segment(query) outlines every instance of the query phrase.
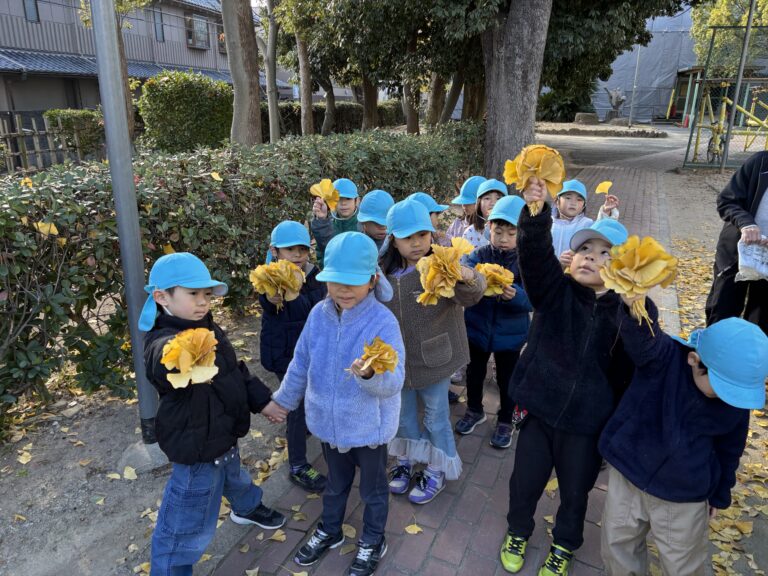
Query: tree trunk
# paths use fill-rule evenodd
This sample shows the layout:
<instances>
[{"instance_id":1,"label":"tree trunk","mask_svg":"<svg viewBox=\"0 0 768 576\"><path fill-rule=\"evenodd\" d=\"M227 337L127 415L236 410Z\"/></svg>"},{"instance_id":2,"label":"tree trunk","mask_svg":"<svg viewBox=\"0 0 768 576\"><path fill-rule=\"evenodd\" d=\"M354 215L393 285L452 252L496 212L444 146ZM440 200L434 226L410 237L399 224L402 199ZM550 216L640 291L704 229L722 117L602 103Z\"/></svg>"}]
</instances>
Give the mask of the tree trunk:
<instances>
[{"instance_id":1,"label":"tree trunk","mask_svg":"<svg viewBox=\"0 0 768 576\"><path fill-rule=\"evenodd\" d=\"M301 125L302 135L309 135L314 134L314 126L312 108L312 87L311 72L309 60L307 44L298 33L295 35L299 65L300 92L301 114Z\"/></svg>"},{"instance_id":2,"label":"tree trunk","mask_svg":"<svg viewBox=\"0 0 768 576\"><path fill-rule=\"evenodd\" d=\"M533 142L535 114L552 0L512 0L507 10L500 11L495 26L482 33L482 41L487 99L487 117L485 143L485 177L498 178L502 174L505 160L514 158L521 148Z\"/></svg>"},{"instance_id":3,"label":"tree trunk","mask_svg":"<svg viewBox=\"0 0 768 576\"><path fill-rule=\"evenodd\" d=\"M406 114L406 125L408 134L419 134L419 98L420 94L418 89L414 90L409 83L404 83L403 88L403 98Z\"/></svg>"},{"instance_id":4,"label":"tree trunk","mask_svg":"<svg viewBox=\"0 0 768 576\"><path fill-rule=\"evenodd\" d=\"M462 120L471 121L481 121L486 108L485 85L482 81L477 83L465 83L464 88L464 99L462 109Z\"/></svg>"},{"instance_id":5,"label":"tree trunk","mask_svg":"<svg viewBox=\"0 0 768 576\"><path fill-rule=\"evenodd\" d=\"M363 98L362 87L359 85L350 85L349 88L352 94L352 99L354 103L358 104L363 105Z\"/></svg>"},{"instance_id":6,"label":"tree trunk","mask_svg":"<svg viewBox=\"0 0 768 576\"><path fill-rule=\"evenodd\" d=\"M334 130L336 111L335 96L331 80L326 78L327 79L318 79L318 83L325 92L326 107L321 132L323 136L329 135Z\"/></svg>"},{"instance_id":7,"label":"tree trunk","mask_svg":"<svg viewBox=\"0 0 768 576\"><path fill-rule=\"evenodd\" d=\"M127 124L129 137L132 143L135 130L135 119L133 101L133 95L130 89L126 55L125 54L124 38L123 37L121 20L118 16L118 25L117 29L118 45L121 74L123 82L125 94L125 102L127 118Z\"/></svg>"},{"instance_id":8,"label":"tree trunk","mask_svg":"<svg viewBox=\"0 0 768 576\"><path fill-rule=\"evenodd\" d=\"M464 82L464 74L462 70L459 70L453 74L451 86L446 97L444 105L439 119L439 123L446 123L450 121L461 93Z\"/></svg>"},{"instance_id":9,"label":"tree trunk","mask_svg":"<svg viewBox=\"0 0 768 576\"><path fill-rule=\"evenodd\" d=\"M233 143L245 146L251 146L263 143L261 126L260 93L258 59L258 50L254 28L252 9L248 0L230 0L222 3L222 16L229 67L233 82L234 94L234 104L230 138Z\"/></svg>"},{"instance_id":10,"label":"tree trunk","mask_svg":"<svg viewBox=\"0 0 768 576\"><path fill-rule=\"evenodd\" d=\"M378 126L378 92L377 85L364 76L362 81L363 95L363 102L364 110L362 127L362 131L374 129Z\"/></svg>"},{"instance_id":11,"label":"tree trunk","mask_svg":"<svg viewBox=\"0 0 768 576\"><path fill-rule=\"evenodd\" d=\"M276 0L267 0L268 28L268 38L266 44L257 34L256 38L259 49L262 53L265 65L266 81L266 89L268 105L269 130L271 143L277 142L280 138L279 92L277 88L276 77L277 37L279 29L279 25L274 15L274 11Z\"/></svg>"},{"instance_id":12,"label":"tree trunk","mask_svg":"<svg viewBox=\"0 0 768 576\"><path fill-rule=\"evenodd\" d=\"M434 126L439 122L442 110L444 108L446 97L445 78L433 72L431 76L425 119L425 124L429 126Z\"/></svg>"}]
</instances>

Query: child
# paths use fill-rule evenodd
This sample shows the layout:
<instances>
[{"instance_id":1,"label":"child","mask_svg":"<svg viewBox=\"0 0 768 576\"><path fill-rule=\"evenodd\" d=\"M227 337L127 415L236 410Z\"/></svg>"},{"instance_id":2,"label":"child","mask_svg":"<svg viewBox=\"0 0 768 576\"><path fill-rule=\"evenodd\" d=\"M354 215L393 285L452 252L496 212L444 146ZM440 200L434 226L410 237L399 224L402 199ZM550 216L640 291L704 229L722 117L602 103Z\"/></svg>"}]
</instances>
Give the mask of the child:
<instances>
[{"instance_id":1,"label":"child","mask_svg":"<svg viewBox=\"0 0 768 576\"><path fill-rule=\"evenodd\" d=\"M294 221L283 221L272 230L268 260L287 260L298 266L305 274L305 280L297 299L284 303L279 296L271 297L261 294L259 300L263 311L261 327L260 344L261 362L265 369L274 373L281 382L293 357L295 347L311 309L326 296L326 286L317 280L318 268L309 262L310 236L304 225ZM302 401L296 409L288 414L286 432L290 480L305 490L312 492L322 492L327 480L306 461L306 444L307 428L305 420L304 405Z\"/></svg>"},{"instance_id":2,"label":"child","mask_svg":"<svg viewBox=\"0 0 768 576\"><path fill-rule=\"evenodd\" d=\"M436 305L425 306L416 301L423 290L415 263L431 252L433 227L427 209L418 202L408 200L394 204L388 215L387 222L390 244L381 259L381 267L394 287L394 297L387 305L397 318L405 336L406 355L406 382L402 394L402 405L397 435L390 446L390 454L397 457L397 464L391 471L390 492L403 495L410 487L414 461L429 464L423 474L418 474L416 485L409 494L409 500L416 504L426 504L444 489L446 480L456 480L461 474L461 459L457 453L451 425L447 392L451 373L469 361L466 331L463 319L463 306L471 306L480 300L485 289L485 279L475 271L465 267L461 268L462 280L456 284L454 298L441 298ZM419 420L419 400L424 405L423 432Z\"/></svg>"},{"instance_id":3,"label":"child","mask_svg":"<svg viewBox=\"0 0 768 576\"><path fill-rule=\"evenodd\" d=\"M571 246L575 252L569 276L565 274L554 252L550 230L553 222L546 204L538 216L531 216L528 207L523 207L518 224L517 250L523 285L534 310L526 347L521 353L510 384L510 398L529 412L519 432L510 484L508 531L501 550L501 563L507 571L515 573L522 569L527 541L534 529L534 512L554 467L559 481L561 501L553 530L553 543L539 576L567 575L573 552L583 543L583 525L589 493L599 473L601 458L597 448L599 433L613 411L619 395L630 378L621 372L632 366L621 348L616 317L621 301L617 294L605 288L599 270L610 258L611 246L624 243L627 238L626 228L613 219L604 219L574 235ZM548 195L542 181L534 177L524 192L526 202L545 201Z\"/></svg>"},{"instance_id":4,"label":"child","mask_svg":"<svg viewBox=\"0 0 768 576\"><path fill-rule=\"evenodd\" d=\"M616 576L648 573L646 538L649 529L654 535L663 574L704 574L709 555L707 538L710 518L720 509L729 508L731 501L730 493L747 437L750 409L762 409L765 404L765 380L768 375L768 337L755 325L739 318L729 318L693 333L688 342L677 341L658 329L658 311L650 298L644 301L655 330L629 316L628 308L634 299L623 298L625 305L619 311L621 337L636 368L635 376L615 413L608 422L600 438L600 451L612 467L602 522L602 553L607 573Z\"/></svg>"},{"instance_id":5,"label":"child","mask_svg":"<svg viewBox=\"0 0 768 576\"><path fill-rule=\"evenodd\" d=\"M358 189L354 182L346 178L340 178L333 182L333 186L339 193L339 199L335 212L330 212L326 203L320 198L315 198L313 205L313 217L310 223L310 228L316 241L316 252L318 264L322 267L324 259L324 250L330 239L339 233L358 230L358 221L356 217L359 201Z\"/></svg>"},{"instance_id":6,"label":"child","mask_svg":"<svg viewBox=\"0 0 768 576\"><path fill-rule=\"evenodd\" d=\"M432 196L424 192L415 192L407 197L406 200L414 200L419 202L425 206L430 214L430 219L435 230L433 235L434 239L434 243L444 246L451 246L450 241L445 233L439 230L439 215L450 207L447 205L442 205L437 203Z\"/></svg>"},{"instance_id":7,"label":"child","mask_svg":"<svg viewBox=\"0 0 768 576\"><path fill-rule=\"evenodd\" d=\"M329 296L312 310L296 347L295 354L280 388L274 395L274 405L294 410L304 396L308 428L321 441L328 468L328 480L323 497L323 510L320 522L307 542L298 551L294 561L301 566L314 565L329 549L339 547L344 541L342 527L347 501L357 467L360 471L359 491L365 506L362 532L357 555L348 574L355 576L372 574L387 550L384 534L388 511L388 497L386 472L387 444L396 433L404 375L404 347L397 320L373 295L376 278L377 250L372 240L359 232L346 232L335 237L328 243L325 267L317 279L328 283ZM394 371L376 375L360 361L364 345L372 342L377 336L393 347L400 359Z\"/></svg>"},{"instance_id":8,"label":"child","mask_svg":"<svg viewBox=\"0 0 768 576\"><path fill-rule=\"evenodd\" d=\"M570 265L573 253L569 250L570 240L577 231L590 226L595 222L586 216L587 189L578 179L564 181L562 190L558 194L552 210L553 220L552 231L553 243L556 255L561 259L561 264L565 267ZM619 201L617 196L608 194L598 213L597 220L608 217L618 220L619 216Z\"/></svg>"},{"instance_id":9,"label":"child","mask_svg":"<svg viewBox=\"0 0 768 576\"><path fill-rule=\"evenodd\" d=\"M471 224L470 219L476 213L477 189L486 179L481 176L470 176L463 184L460 190L460 194L450 202L451 204L460 206L464 215L456 218L447 229L446 236L449 242L454 237L462 237L465 231Z\"/></svg>"},{"instance_id":10,"label":"child","mask_svg":"<svg viewBox=\"0 0 768 576\"><path fill-rule=\"evenodd\" d=\"M394 204L394 200L390 194L386 191L377 189L366 193L361 202L357 218L360 231L367 235L375 242L377 249L381 249L387 235L386 224L386 216L389 210Z\"/></svg>"},{"instance_id":11,"label":"child","mask_svg":"<svg viewBox=\"0 0 768 576\"><path fill-rule=\"evenodd\" d=\"M159 258L153 266L145 289L149 294L139 320L139 328L146 332L144 354L147 377L159 392L160 402L156 418L156 432L159 445L172 464L171 475L166 485L152 540L151 574L169 574L192 575L192 567L199 559L214 536L222 495L230 502L232 510L230 517L237 524L254 524L267 529L277 529L285 523L284 515L262 504L262 490L254 485L250 476L240 463L237 440L248 432L250 425L250 412L261 412L272 421L282 421L286 413L281 410L262 410L270 401L270 391L259 379L251 375L243 362L238 362L235 352L223 330L214 322L210 312L211 296L224 296L228 290L226 284L213 280L204 263L190 253L175 253ZM168 371L161 361L165 344L182 332L193 328L204 328L214 332L216 340L215 364L219 372L208 382L174 389L168 381Z\"/></svg>"},{"instance_id":12,"label":"child","mask_svg":"<svg viewBox=\"0 0 768 576\"><path fill-rule=\"evenodd\" d=\"M472 433L476 426L486 420L483 404L483 385L486 377L488 361L492 353L496 364L496 378L499 389L500 404L495 431L490 441L491 446L501 449L508 448L511 444L514 406L508 397L508 385L530 326L529 313L531 309L529 300L522 287L517 261L517 228L518 218L524 202L518 195L500 198L489 215L490 231L490 244L474 251L468 258L468 267L473 268L480 263L492 263L500 265L514 273L515 283L505 286L502 295L485 297L475 306L466 308L464 316L468 334L470 362L467 371L467 408L465 414L455 425L456 432L463 435Z\"/></svg>"},{"instance_id":13,"label":"child","mask_svg":"<svg viewBox=\"0 0 768 576\"><path fill-rule=\"evenodd\" d=\"M464 232L463 237L469 241L476 249L489 244L489 230L485 227L488 217L496 202L501 198L508 195L508 190L506 185L501 181L494 179L489 179L480 184L477 189L476 210L475 214L469 218L471 223Z\"/></svg>"}]
</instances>

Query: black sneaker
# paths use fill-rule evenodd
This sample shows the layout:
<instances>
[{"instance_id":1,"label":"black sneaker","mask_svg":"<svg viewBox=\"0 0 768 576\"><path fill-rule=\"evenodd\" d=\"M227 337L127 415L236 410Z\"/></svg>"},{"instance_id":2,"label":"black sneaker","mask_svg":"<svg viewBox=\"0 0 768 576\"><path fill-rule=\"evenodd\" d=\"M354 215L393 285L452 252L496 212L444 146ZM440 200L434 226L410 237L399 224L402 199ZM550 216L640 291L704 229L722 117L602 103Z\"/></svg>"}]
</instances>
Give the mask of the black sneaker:
<instances>
[{"instance_id":1,"label":"black sneaker","mask_svg":"<svg viewBox=\"0 0 768 576\"><path fill-rule=\"evenodd\" d=\"M387 553L387 545L383 535L381 541L375 545L366 544L359 542L358 552L355 560L351 566L347 576L370 576L375 572L380 560Z\"/></svg>"},{"instance_id":2,"label":"black sneaker","mask_svg":"<svg viewBox=\"0 0 768 576\"><path fill-rule=\"evenodd\" d=\"M449 404L454 404L458 403L460 399L460 395L450 390L448 392L448 396Z\"/></svg>"},{"instance_id":3,"label":"black sneaker","mask_svg":"<svg viewBox=\"0 0 768 576\"><path fill-rule=\"evenodd\" d=\"M309 539L299 550L294 558L294 562L301 566L308 566L315 563L329 550L337 547L343 544L345 538L343 532L339 532L336 536L330 535L323 531L320 524L318 525Z\"/></svg>"},{"instance_id":4,"label":"black sneaker","mask_svg":"<svg viewBox=\"0 0 768 576\"><path fill-rule=\"evenodd\" d=\"M327 479L309 464L305 464L296 472L290 472L289 477L292 482L308 492L322 492L325 488Z\"/></svg>"},{"instance_id":5,"label":"black sneaker","mask_svg":"<svg viewBox=\"0 0 768 576\"><path fill-rule=\"evenodd\" d=\"M286 520L285 516L277 511L267 507L260 503L256 509L247 515L241 516L236 514L232 511L230 514L230 519L237 524L244 525L250 525L254 524L266 529L275 529L279 528L285 524Z\"/></svg>"}]
</instances>

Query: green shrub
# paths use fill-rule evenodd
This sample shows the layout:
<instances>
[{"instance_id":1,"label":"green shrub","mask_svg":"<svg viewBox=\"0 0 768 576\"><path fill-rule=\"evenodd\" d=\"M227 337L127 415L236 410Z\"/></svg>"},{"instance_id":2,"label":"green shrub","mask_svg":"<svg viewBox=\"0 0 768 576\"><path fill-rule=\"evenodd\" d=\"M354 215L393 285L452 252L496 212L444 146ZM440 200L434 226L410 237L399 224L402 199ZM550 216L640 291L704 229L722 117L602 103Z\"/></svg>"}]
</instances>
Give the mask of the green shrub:
<instances>
[{"instance_id":1,"label":"green shrub","mask_svg":"<svg viewBox=\"0 0 768 576\"><path fill-rule=\"evenodd\" d=\"M555 90L539 95L536 114L537 120L553 122L572 122L575 118L576 113L581 112L593 112L595 111L591 101L591 95L594 90L594 85L592 90L582 90L574 89L567 91Z\"/></svg>"},{"instance_id":2,"label":"green shrub","mask_svg":"<svg viewBox=\"0 0 768 576\"><path fill-rule=\"evenodd\" d=\"M401 100L397 99L391 99L378 104L379 124L380 127L396 126L402 125L406 123Z\"/></svg>"},{"instance_id":3,"label":"green shrub","mask_svg":"<svg viewBox=\"0 0 768 576\"><path fill-rule=\"evenodd\" d=\"M70 109L53 109L45 111L43 115L54 132L58 132L56 138L60 146L62 139L68 148L73 149L78 145L82 156L96 155L101 156L102 146L105 140L104 123L103 116L100 110Z\"/></svg>"},{"instance_id":4,"label":"green shrub","mask_svg":"<svg viewBox=\"0 0 768 576\"><path fill-rule=\"evenodd\" d=\"M149 79L144 83L138 104L140 113L144 121L146 137L153 147L170 152L188 151L200 146L218 146L229 137L233 111L233 88L223 81L216 81L200 73L165 71Z\"/></svg>"},{"instance_id":5,"label":"green shrub","mask_svg":"<svg viewBox=\"0 0 768 576\"><path fill-rule=\"evenodd\" d=\"M383 187L399 199L416 190L425 190L442 202L455 195L464 177L482 170L481 126L455 123L418 136L376 130L346 135L288 137L275 144L245 149L199 149L189 154L143 153L135 157L134 168L142 241L147 267L167 250L190 251L204 259L214 276L227 282L231 288L224 304L241 311L254 297L247 273L264 258L271 229L283 219L304 219L311 207L310 185L325 177L350 177L364 190ZM130 393L128 336L117 233L108 163L87 163L76 165L58 165L24 180L13 174L0 180L0 202L6 207L0 214L0 354L0 417L10 401L30 387L44 393L46 380L68 360L76 365L78 383L85 391L107 386L120 393Z\"/></svg>"}]
</instances>

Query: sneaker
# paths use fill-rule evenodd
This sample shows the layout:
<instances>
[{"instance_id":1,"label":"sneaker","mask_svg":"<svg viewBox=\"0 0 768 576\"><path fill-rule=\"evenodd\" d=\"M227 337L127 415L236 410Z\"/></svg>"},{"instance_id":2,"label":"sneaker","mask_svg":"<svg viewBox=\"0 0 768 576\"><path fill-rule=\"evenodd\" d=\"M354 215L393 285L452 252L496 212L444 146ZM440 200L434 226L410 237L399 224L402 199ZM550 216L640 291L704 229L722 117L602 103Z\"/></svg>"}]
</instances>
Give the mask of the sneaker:
<instances>
[{"instance_id":1,"label":"sneaker","mask_svg":"<svg viewBox=\"0 0 768 576\"><path fill-rule=\"evenodd\" d=\"M389 476L390 474L389 489L392 494L403 494L408 491L408 490L412 476L412 469L410 465L397 465L390 469Z\"/></svg>"},{"instance_id":2,"label":"sneaker","mask_svg":"<svg viewBox=\"0 0 768 576\"><path fill-rule=\"evenodd\" d=\"M527 540L523 538L514 535L508 532L501 547L500 556L502 564L505 570L512 573L516 573L520 571L524 565L526 546L527 548Z\"/></svg>"},{"instance_id":3,"label":"sneaker","mask_svg":"<svg viewBox=\"0 0 768 576\"><path fill-rule=\"evenodd\" d=\"M487 418L485 412L476 412L468 408L462 418L455 423L455 430L458 434L467 435L473 432L476 426L486 421Z\"/></svg>"},{"instance_id":4,"label":"sneaker","mask_svg":"<svg viewBox=\"0 0 768 576\"><path fill-rule=\"evenodd\" d=\"M528 413L525 409L519 407L519 405L515 405L513 412L512 419L512 424L516 429L520 429L520 428Z\"/></svg>"},{"instance_id":5,"label":"sneaker","mask_svg":"<svg viewBox=\"0 0 768 576\"><path fill-rule=\"evenodd\" d=\"M308 492L321 492L324 490L326 483L326 477L321 474L309 464L305 464L298 471L289 473L289 477L292 482Z\"/></svg>"},{"instance_id":6,"label":"sneaker","mask_svg":"<svg viewBox=\"0 0 768 576\"><path fill-rule=\"evenodd\" d=\"M235 523L241 525L250 525L254 524L265 529L275 529L279 528L285 524L286 520L285 516L273 509L267 507L260 503L256 509L247 515L237 515L233 510L230 514L230 519Z\"/></svg>"},{"instance_id":7,"label":"sneaker","mask_svg":"<svg viewBox=\"0 0 768 576\"><path fill-rule=\"evenodd\" d=\"M550 547L549 553L543 565L538 572L538 576L567 576L569 566L573 556L572 552L558 545L554 544Z\"/></svg>"},{"instance_id":8,"label":"sneaker","mask_svg":"<svg viewBox=\"0 0 768 576\"><path fill-rule=\"evenodd\" d=\"M460 399L460 395L450 390L448 392L448 398L449 404L455 404L459 403Z\"/></svg>"},{"instance_id":9,"label":"sneaker","mask_svg":"<svg viewBox=\"0 0 768 576\"><path fill-rule=\"evenodd\" d=\"M416 484L409 494L409 501L415 504L425 504L433 500L445 487L444 479L442 472L438 479L428 474L422 472L416 475Z\"/></svg>"},{"instance_id":10,"label":"sneaker","mask_svg":"<svg viewBox=\"0 0 768 576\"><path fill-rule=\"evenodd\" d=\"M308 566L315 563L330 549L336 548L344 543L345 538L343 532L340 532L334 536L328 534L322 530L321 525L318 525L308 540L299 550L294 558L294 562L301 566Z\"/></svg>"},{"instance_id":11,"label":"sneaker","mask_svg":"<svg viewBox=\"0 0 768 576\"><path fill-rule=\"evenodd\" d=\"M356 558L349 570L348 576L370 576L375 572L380 560L387 553L387 545L383 535L381 541L375 545L365 544L360 542Z\"/></svg>"},{"instance_id":12,"label":"sneaker","mask_svg":"<svg viewBox=\"0 0 768 576\"><path fill-rule=\"evenodd\" d=\"M513 429L511 425L503 423L498 423L490 441L491 446L498 449L505 449L510 447L512 442Z\"/></svg>"},{"instance_id":13,"label":"sneaker","mask_svg":"<svg viewBox=\"0 0 768 576\"><path fill-rule=\"evenodd\" d=\"M466 367L462 367L453 373L450 378L451 383L456 384L460 383L464 381L465 375Z\"/></svg>"}]
</instances>

